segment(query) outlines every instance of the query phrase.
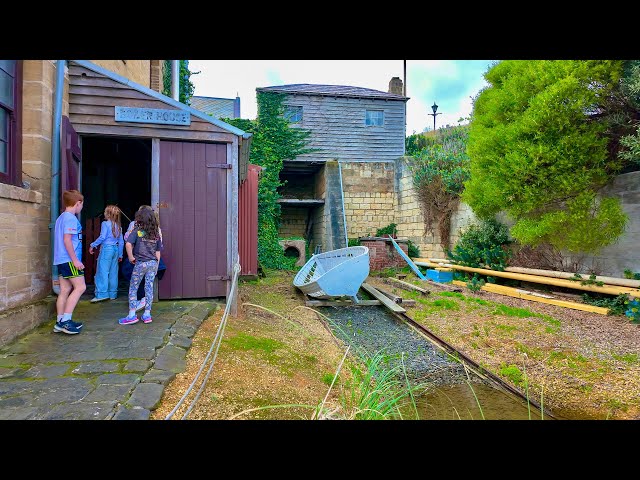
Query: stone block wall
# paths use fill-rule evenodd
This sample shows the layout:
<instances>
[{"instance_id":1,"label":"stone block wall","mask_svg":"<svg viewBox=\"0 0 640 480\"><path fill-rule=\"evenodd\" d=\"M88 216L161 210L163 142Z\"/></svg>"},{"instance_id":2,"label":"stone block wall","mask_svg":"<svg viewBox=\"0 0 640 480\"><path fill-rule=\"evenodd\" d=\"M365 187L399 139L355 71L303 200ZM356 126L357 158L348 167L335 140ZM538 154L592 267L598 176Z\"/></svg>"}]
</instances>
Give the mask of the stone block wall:
<instances>
[{"instance_id":1,"label":"stone block wall","mask_svg":"<svg viewBox=\"0 0 640 480\"><path fill-rule=\"evenodd\" d=\"M22 179L26 188L0 183L0 346L40 323L50 319L50 315L39 316L33 312L47 313L48 309L33 306L40 303L51 293L50 222L50 198L53 97L55 86L55 60L25 60L23 64ZM63 107L63 113L68 113L68 101Z\"/></svg>"},{"instance_id":2,"label":"stone block wall","mask_svg":"<svg viewBox=\"0 0 640 480\"><path fill-rule=\"evenodd\" d=\"M347 226L347 232L348 238L356 238L364 236L374 236L377 230L395 222L395 205L394 182L395 169L393 162L341 162L344 197L344 204Z\"/></svg>"},{"instance_id":3,"label":"stone block wall","mask_svg":"<svg viewBox=\"0 0 640 480\"><path fill-rule=\"evenodd\" d=\"M164 60L150 60L150 82L149 88L157 92L162 93L163 85L163 80Z\"/></svg>"},{"instance_id":4,"label":"stone block wall","mask_svg":"<svg viewBox=\"0 0 640 480\"><path fill-rule=\"evenodd\" d=\"M308 213L308 208L304 207L292 207L282 206L280 222L278 232L279 238L300 237L304 237Z\"/></svg>"},{"instance_id":5,"label":"stone block wall","mask_svg":"<svg viewBox=\"0 0 640 480\"><path fill-rule=\"evenodd\" d=\"M91 60L91 62L137 83L148 88L153 88L150 86L151 80L151 60ZM160 75L160 89L162 86L162 78Z\"/></svg>"},{"instance_id":6,"label":"stone block wall","mask_svg":"<svg viewBox=\"0 0 640 480\"><path fill-rule=\"evenodd\" d=\"M389 268L401 268L408 265L402 256L398 253L390 239L386 239L381 237L364 237L360 239L360 244L369 248L369 255L370 271L380 271ZM398 239L396 241L402 250L407 254L408 248L408 244L406 240Z\"/></svg>"},{"instance_id":7,"label":"stone block wall","mask_svg":"<svg viewBox=\"0 0 640 480\"><path fill-rule=\"evenodd\" d=\"M622 205L623 210L628 216L629 220L624 233L615 243L602 249L600 253L586 259L583 263L588 267L594 266L600 270L602 275L622 277L625 269L629 269L634 272L640 272L640 170L616 176L614 180L599 192L604 196L611 196L619 199Z\"/></svg>"},{"instance_id":8,"label":"stone block wall","mask_svg":"<svg viewBox=\"0 0 640 480\"><path fill-rule=\"evenodd\" d=\"M440 243L440 236L436 227L433 232L425 232L424 219L413 184L413 179L409 166L412 157L400 157L396 163L396 173L395 177L397 196L397 202L395 216L399 238L407 238L419 248L421 257L431 257L444 258L444 251ZM451 219L449 249L454 246L462 232L477 220L470 207L461 202Z\"/></svg>"}]
</instances>

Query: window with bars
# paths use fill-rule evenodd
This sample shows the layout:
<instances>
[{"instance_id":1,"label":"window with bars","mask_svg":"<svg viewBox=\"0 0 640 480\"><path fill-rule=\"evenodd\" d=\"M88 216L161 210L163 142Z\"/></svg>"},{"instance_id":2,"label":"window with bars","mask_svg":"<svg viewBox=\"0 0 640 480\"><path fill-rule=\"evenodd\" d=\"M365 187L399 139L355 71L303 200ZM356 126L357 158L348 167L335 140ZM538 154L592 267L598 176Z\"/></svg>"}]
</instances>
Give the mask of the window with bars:
<instances>
[{"instance_id":1,"label":"window with bars","mask_svg":"<svg viewBox=\"0 0 640 480\"><path fill-rule=\"evenodd\" d=\"M21 106L21 84L22 62L15 60L0 60L0 183L18 184L21 177L21 160L20 156L21 134L21 124L20 120Z\"/></svg>"},{"instance_id":2,"label":"window with bars","mask_svg":"<svg viewBox=\"0 0 640 480\"><path fill-rule=\"evenodd\" d=\"M286 118L289 122L294 123L298 123L302 121L303 111L303 106L295 106L291 105L285 107L284 118Z\"/></svg>"},{"instance_id":3,"label":"window with bars","mask_svg":"<svg viewBox=\"0 0 640 480\"><path fill-rule=\"evenodd\" d=\"M365 121L365 126L383 126L384 122L384 110L366 110Z\"/></svg>"}]
</instances>

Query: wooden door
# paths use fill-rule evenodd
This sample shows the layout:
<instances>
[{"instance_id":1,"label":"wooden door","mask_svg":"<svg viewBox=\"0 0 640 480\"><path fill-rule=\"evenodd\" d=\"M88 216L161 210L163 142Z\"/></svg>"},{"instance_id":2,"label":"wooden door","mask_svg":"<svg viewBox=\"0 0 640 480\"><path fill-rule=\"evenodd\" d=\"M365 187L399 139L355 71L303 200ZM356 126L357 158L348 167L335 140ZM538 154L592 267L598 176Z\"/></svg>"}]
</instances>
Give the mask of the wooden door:
<instances>
[{"instance_id":1,"label":"wooden door","mask_svg":"<svg viewBox=\"0 0 640 480\"><path fill-rule=\"evenodd\" d=\"M61 172L60 183L61 187L60 194L60 214L65 210L65 208L62 196L65 190L80 189L80 166L82 158L79 137L67 116L62 116L62 123L61 148Z\"/></svg>"},{"instance_id":2,"label":"wooden door","mask_svg":"<svg viewBox=\"0 0 640 480\"><path fill-rule=\"evenodd\" d=\"M167 268L164 277L159 283L159 299L219 297L226 295L226 285L229 278L227 267L227 177L231 172L227 157L227 145L221 144L169 141L160 141L160 169L159 208L164 247L162 255Z\"/></svg>"}]
</instances>

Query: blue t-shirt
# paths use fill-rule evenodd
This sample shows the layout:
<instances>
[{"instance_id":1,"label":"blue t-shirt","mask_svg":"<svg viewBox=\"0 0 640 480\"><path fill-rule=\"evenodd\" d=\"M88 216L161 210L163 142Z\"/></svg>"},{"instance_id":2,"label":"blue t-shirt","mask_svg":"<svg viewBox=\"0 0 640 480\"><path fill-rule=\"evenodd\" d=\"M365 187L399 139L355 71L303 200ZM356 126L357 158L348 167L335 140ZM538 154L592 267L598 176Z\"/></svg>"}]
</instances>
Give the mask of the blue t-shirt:
<instances>
[{"instance_id":1,"label":"blue t-shirt","mask_svg":"<svg viewBox=\"0 0 640 480\"><path fill-rule=\"evenodd\" d=\"M56 265L72 261L64 245L64 234L71 234L71 239L73 248L78 259L81 261L82 255L82 227L76 216L71 213L64 211L58 218L55 223L54 240L54 255L53 264Z\"/></svg>"}]
</instances>

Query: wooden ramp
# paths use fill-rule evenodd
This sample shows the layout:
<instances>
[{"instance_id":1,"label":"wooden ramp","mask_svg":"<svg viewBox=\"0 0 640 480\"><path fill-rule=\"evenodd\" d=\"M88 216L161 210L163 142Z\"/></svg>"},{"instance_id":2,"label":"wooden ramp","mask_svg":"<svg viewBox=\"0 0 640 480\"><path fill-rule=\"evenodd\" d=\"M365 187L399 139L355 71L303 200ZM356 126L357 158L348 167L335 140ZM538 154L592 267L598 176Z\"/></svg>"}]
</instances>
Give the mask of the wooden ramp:
<instances>
[{"instance_id":1,"label":"wooden ramp","mask_svg":"<svg viewBox=\"0 0 640 480\"><path fill-rule=\"evenodd\" d=\"M374 287L368 283L364 282L361 287L363 289L375 298L380 301L380 303L393 312L398 313L405 313L406 309L403 308L380 292Z\"/></svg>"}]
</instances>

